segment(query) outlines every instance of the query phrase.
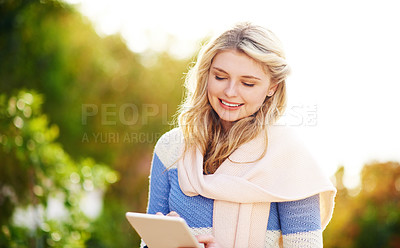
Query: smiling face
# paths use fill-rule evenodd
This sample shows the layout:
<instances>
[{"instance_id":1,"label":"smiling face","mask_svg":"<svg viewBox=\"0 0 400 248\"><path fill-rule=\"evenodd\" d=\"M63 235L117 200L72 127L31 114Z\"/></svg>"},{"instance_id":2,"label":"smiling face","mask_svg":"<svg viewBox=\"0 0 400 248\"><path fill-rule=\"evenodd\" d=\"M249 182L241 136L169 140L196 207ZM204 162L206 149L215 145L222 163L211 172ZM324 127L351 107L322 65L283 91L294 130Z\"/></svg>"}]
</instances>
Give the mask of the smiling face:
<instances>
[{"instance_id":1,"label":"smiling face","mask_svg":"<svg viewBox=\"0 0 400 248\"><path fill-rule=\"evenodd\" d=\"M265 71L261 65L244 53L234 50L227 50L218 53L214 58L209 71L207 91L208 93L208 99L212 107L221 119L224 129L230 128L233 122L253 114L261 107L267 95L271 97L276 89L277 85L272 85L269 73Z\"/></svg>"}]
</instances>

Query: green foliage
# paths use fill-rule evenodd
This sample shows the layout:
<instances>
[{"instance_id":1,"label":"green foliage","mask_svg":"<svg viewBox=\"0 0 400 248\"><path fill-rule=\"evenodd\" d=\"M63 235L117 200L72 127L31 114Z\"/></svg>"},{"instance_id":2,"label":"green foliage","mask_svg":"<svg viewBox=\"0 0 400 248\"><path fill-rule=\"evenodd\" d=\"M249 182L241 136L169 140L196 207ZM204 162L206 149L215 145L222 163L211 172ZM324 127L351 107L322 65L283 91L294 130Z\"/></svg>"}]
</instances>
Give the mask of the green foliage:
<instances>
[{"instance_id":1,"label":"green foliage","mask_svg":"<svg viewBox=\"0 0 400 248\"><path fill-rule=\"evenodd\" d=\"M0 98L0 157L2 161L0 165L0 207L2 211L0 217L1 234L0 243L1 247L31 247L33 243L37 247L85 247L85 243L90 237L90 232L92 213L83 211L83 202L91 195L95 194L100 195L107 190L108 185L117 182L118 174L105 165L96 163L88 157L77 162L72 159L55 140L58 136L59 128L54 125L49 126L47 116L41 113L42 97L34 92L26 91L21 91L17 94L8 98L3 94Z\"/></svg>"},{"instance_id":2,"label":"green foliage","mask_svg":"<svg viewBox=\"0 0 400 248\"><path fill-rule=\"evenodd\" d=\"M89 22L74 9L66 4L58 1L23 0L0 2L0 92L15 93L16 89L27 88L36 90L45 96L43 110L60 129L59 141L70 155L77 158L84 152L97 160L112 164L117 159L118 153L126 144L110 144L111 142L93 142L93 136L89 143L77 142L84 134L113 133L123 134L130 132L151 134L168 130L167 120L175 111L181 99L182 72L186 71L187 61L178 61L165 54L148 53L141 55L132 53L119 35L100 37ZM119 119L119 111L124 104L133 104L138 108L136 113L126 113L128 119L138 117L138 121L131 125L124 125ZM101 107L105 104L111 104L116 107L108 109L117 115L115 124L105 125L102 121ZM85 126L82 122L82 109L85 104L95 104L99 110L98 114L90 118ZM154 61L151 66L145 67L141 62L151 57ZM143 143L151 148L155 141ZM154 115L148 115L148 111L153 111Z\"/></svg>"},{"instance_id":3,"label":"green foliage","mask_svg":"<svg viewBox=\"0 0 400 248\"><path fill-rule=\"evenodd\" d=\"M14 225L11 217L15 209L32 209L32 198L38 198L34 205L46 204L46 199L33 193L31 187L37 184L29 173L34 174L41 180L42 163L36 164L27 172L18 167L4 165L17 164L17 159L26 157L25 151L22 147L30 147L36 154L32 159L43 156L49 165L54 162L52 173L60 177L55 156L67 164L91 168L93 161L80 158L87 156L106 164L124 176L104 193L105 202L102 214L89 226L81 236L87 247L123 247L138 245L139 239L124 218L125 211L145 211L147 199L148 177L153 146L162 133L170 129L169 123L181 100L182 92L183 73L187 70L188 61L174 59L166 53L157 54L148 50L143 54L135 54L129 50L120 35L115 35L102 37L97 34L89 21L71 6L60 1L52 0L13 0L0 2L0 92L17 97L21 89L31 89L39 92L42 97L29 91L35 100L34 104L41 105L44 115L32 109L36 123L29 126L47 127L46 135L39 130L37 135L39 139L49 138L49 145L39 153L35 138L23 138L22 146L16 146L11 150L5 146L0 155L1 166L1 186L7 182L8 187L2 187L1 209L0 220L2 227L2 240L13 237L13 242L17 242L20 247L41 247L47 244L47 240L52 239L51 232L32 233L31 229ZM87 105L98 107L98 113L83 120L83 108ZM35 191L45 193L52 191L48 186L38 186ZM127 124L122 123L120 113L129 120L136 119L135 123ZM62 180L55 179L54 187L63 186ZM0 128L2 136L9 130L7 125ZM56 197L68 199L63 192L55 193ZM128 108L122 111L127 104L136 107L135 112ZM84 181L82 170L79 174L80 186ZM116 121L110 125L105 123L103 119ZM68 178L68 170L61 172ZM120 137L115 143L111 137ZM46 211L46 206L36 211ZM3 102L8 104L5 94ZM106 104L111 104L110 108L105 109ZM113 116L106 116L108 110ZM17 136L17 143L22 140ZM71 177L76 180L76 173ZM21 117L26 125L25 117ZM10 113L5 112L5 117ZM68 154L67 158L62 154Z\"/></svg>"},{"instance_id":4,"label":"green foliage","mask_svg":"<svg viewBox=\"0 0 400 248\"><path fill-rule=\"evenodd\" d=\"M339 168L336 174L336 182L338 190L334 215L332 221L324 233L325 247L361 247L365 248L388 247L399 247L400 241L400 164L395 162L389 162L383 163L375 162L364 166L361 175L361 186L357 189L346 189L342 184L344 173L343 167Z\"/></svg>"},{"instance_id":5,"label":"green foliage","mask_svg":"<svg viewBox=\"0 0 400 248\"><path fill-rule=\"evenodd\" d=\"M111 196L107 197L107 203L104 207L103 214L93 223L91 233L91 238L87 242L87 247L99 248L114 247L139 247L140 238L135 232L127 221L124 212L120 210L126 208L122 205L119 200ZM104 223L108 223L105 226Z\"/></svg>"}]
</instances>

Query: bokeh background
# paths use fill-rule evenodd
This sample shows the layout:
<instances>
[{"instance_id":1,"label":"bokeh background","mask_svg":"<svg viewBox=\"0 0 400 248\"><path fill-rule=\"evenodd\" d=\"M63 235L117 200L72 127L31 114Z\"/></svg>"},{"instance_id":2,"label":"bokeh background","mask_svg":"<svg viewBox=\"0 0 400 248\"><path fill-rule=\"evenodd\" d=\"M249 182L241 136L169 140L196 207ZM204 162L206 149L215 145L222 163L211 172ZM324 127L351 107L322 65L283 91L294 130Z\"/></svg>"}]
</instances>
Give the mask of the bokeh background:
<instances>
[{"instance_id":1,"label":"bokeh background","mask_svg":"<svg viewBox=\"0 0 400 248\"><path fill-rule=\"evenodd\" d=\"M73 0L65 1L47 0L0 0L0 247L137 247L140 240L123 216L128 211L145 212L147 203L148 179L153 148L158 138L172 127L175 113L182 99L184 77L202 44L211 36L239 21L252 21L273 30L282 41L293 72L288 81L289 104L281 124L296 127L338 189L334 217L324 233L324 247L400 247L400 130L399 99L400 17L395 1L234 1L115 1Z\"/></svg>"}]
</instances>

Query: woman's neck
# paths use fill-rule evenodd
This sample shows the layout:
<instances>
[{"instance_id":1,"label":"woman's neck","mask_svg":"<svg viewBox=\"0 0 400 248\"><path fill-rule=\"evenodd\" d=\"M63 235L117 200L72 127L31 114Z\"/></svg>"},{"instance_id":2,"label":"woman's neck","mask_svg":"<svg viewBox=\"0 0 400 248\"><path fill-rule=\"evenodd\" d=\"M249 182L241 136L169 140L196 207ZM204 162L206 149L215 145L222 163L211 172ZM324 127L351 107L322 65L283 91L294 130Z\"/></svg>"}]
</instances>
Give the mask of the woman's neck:
<instances>
[{"instance_id":1,"label":"woman's neck","mask_svg":"<svg viewBox=\"0 0 400 248\"><path fill-rule=\"evenodd\" d=\"M224 131L224 132L228 132L231 128L233 126L234 122L230 121L221 120L221 124Z\"/></svg>"}]
</instances>

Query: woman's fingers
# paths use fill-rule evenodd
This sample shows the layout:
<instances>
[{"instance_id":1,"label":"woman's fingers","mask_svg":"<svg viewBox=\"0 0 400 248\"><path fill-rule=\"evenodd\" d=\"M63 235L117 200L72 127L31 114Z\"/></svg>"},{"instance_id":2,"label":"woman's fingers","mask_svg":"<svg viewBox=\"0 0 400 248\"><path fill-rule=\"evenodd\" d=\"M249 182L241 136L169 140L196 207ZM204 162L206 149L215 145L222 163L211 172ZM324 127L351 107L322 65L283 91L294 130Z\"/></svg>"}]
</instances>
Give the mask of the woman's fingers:
<instances>
[{"instance_id":1,"label":"woman's fingers","mask_svg":"<svg viewBox=\"0 0 400 248\"><path fill-rule=\"evenodd\" d=\"M196 237L199 242L202 243L208 243L215 242L215 239L213 235L197 235Z\"/></svg>"},{"instance_id":2,"label":"woman's fingers","mask_svg":"<svg viewBox=\"0 0 400 248\"><path fill-rule=\"evenodd\" d=\"M206 248L218 248L220 247L217 243L214 236L212 235L197 235L196 237L198 241L199 242L204 244Z\"/></svg>"},{"instance_id":3,"label":"woman's fingers","mask_svg":"<svg viewBox=\"0 0 400 248\"><path fill-rule=\"evenodd\" d=\"M166 215L169 216L180 217L179 214L174 211L172 211Z\"/></svg>"},{"instance_id":4,"label":"woman's fingers","mask_svg":"<svg viewBox=\"0 0 400 248\"><path fill-rule=\"evenodd\" d=\"M174 211L172 211L165 216L169 216L180 217L179 214ZM156 215L165 215L163 213L159 212L157 212Z\"/></svg>"}]
</instances>

